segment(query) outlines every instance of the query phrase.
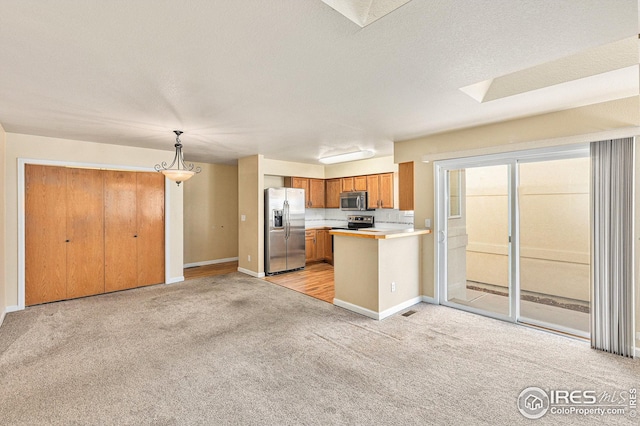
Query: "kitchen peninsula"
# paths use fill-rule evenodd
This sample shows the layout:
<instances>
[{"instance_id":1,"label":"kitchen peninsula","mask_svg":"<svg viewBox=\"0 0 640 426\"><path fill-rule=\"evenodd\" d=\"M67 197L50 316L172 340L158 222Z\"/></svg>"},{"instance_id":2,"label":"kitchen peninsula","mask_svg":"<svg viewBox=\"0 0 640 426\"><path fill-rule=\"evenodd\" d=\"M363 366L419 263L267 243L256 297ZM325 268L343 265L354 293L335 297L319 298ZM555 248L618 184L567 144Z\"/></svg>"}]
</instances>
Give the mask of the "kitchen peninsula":
<instances>
[{"instance_id":1,"label":"kitchen peninsula","mask_svg":"<svg viewBox=\"0 0 640 426\"><path fill-rule=\"evenodd\" d=\"M335 292L334 304L372 318L380 320L421 301L420 293L422 249L424 236L432 232L426 229L386 230L367 229L365 230L331 230L330 234L334 236L334 258Z\"/></svg>"}]
</instances>

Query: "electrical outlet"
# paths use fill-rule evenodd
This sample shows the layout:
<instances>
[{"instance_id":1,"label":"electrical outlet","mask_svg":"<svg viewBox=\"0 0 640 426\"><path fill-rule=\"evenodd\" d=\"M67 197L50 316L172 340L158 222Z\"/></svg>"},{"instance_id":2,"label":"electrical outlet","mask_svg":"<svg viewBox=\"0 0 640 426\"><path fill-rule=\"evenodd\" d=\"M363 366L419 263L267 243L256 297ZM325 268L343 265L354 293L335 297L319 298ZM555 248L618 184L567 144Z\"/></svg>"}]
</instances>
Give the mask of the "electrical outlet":
<instances>
[{"instance_id":1,"label":"electrical outlet","mask_svg":"<svg viewBox=\"0 0 640 426\"><path fill-rule=\"evenodd\" d=\"M244 221L242 222L246 221L246 215L241 215L241 221Z\"/></svg>"},{"instance_id":2,"label":"electrical outlet","mask_svg":"<svg viewBox=\"0 0 640 426\"><path fill-rule=\"evenodd\" d=\"M397 283L393 282L391 284L391 292L395 292L396 290L396 284Z\"/></svg>"},{"instance_id":3,"label":"electrical outlet","mask_svg":"<svg viewBox=\"0 0 640 426\"><path fill-rule=\"evenodd\" d=\"M431 227L431 219L425 219L425 228L430 229Z\"/></svg>"},{"instance_id":4,"label":"electrical outlet","mask_svg":"<svg viewBox=\"0 0 640 426\"><path fill-rule=\"evenodd\" d=\"M248 262L251 262L251 255L248 255L247 258L248 258Z\"/></svg>"}]
</instances>

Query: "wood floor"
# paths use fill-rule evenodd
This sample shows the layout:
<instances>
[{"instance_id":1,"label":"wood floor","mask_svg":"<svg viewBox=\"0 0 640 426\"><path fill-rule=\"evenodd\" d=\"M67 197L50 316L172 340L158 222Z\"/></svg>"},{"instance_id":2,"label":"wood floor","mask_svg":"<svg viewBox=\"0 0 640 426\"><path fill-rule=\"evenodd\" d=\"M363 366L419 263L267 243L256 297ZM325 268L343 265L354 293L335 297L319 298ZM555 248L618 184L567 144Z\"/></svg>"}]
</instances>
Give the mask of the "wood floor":
<instances>
[{"instance_id":1,"label":"wood floor","mask_svg":"<svg viewBox=\"0 0 640 426\"><path fill-rule=\"evenodd\" d=\"M238 261L231 261L233 262L228 262L208 265L189 268L184 269L183 273L186 280L206 277L211 276L222 275L232 273L237 271L238 265Z\"/></svg>"},{"instance_id":2,"label":"wood floor","mask_svg":"<svg viewBox=\"0 0 640 426\"><path fill-rule=\"evenodd\" d=\"M266 281L291 289L332 304L335 295L333 266L326 263L316 263L307 265L304 270L285 273L271 276L265 278ZM229 262L196 267L184 269L184 274L185 280L200 278L211 276L229 274L237 271L238 261Z\"/></svg>"},{"instance_id":3,"label":"wood floor","mask_svg":"<svg viewBox=\"0 0 640 426\"><path fill-rule=\"evenodd\" d=\"M265 280L305 294L332 304L335 294L333 266L326 263L314 263L306 266L304 270L285 273L266 277Z\"/></svg>"}]
</instances>

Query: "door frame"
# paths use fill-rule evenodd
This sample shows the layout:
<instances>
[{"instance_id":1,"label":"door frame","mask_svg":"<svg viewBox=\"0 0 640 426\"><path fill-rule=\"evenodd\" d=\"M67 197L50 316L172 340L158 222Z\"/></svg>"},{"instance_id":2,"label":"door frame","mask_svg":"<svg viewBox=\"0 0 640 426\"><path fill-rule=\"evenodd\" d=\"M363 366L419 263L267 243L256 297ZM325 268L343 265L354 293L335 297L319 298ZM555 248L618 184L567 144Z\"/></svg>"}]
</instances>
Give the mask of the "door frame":
<instances>
[{"instance_id":1,"label":"door frame","mask_svg":"<svg viewBox=\"0 0 640 426\"><path fill-rule=\"evenodd\" d=\"M61 167L86 168L116 170L127 171L156 172L155 168L149 167L128 166L96 163L63 161L22 158L18 158L17 172L18 224L18 301L17 310L25 310L25 213L25 167L27 164L56 166ZM168 284L183 281L183 276L172 278L169 275L169 267L171 258L170 247L170 216L169 212L170 200L170 193L169 186L171 181L165 178L164 221L165 253L165 283Z\"/></svg>"},{"instance_id":2,"label":"door frame","mask_svg":"<svg viewBox=\"0 0 640 426\"><path fill-rule=\"evenodd\" d=\"M434 162L435 202L436 265L435 272L434 295L435 303L453 307L470 312L509 322L519 322L520 278L519 262L520 258L518 189L519 183L518 163L524 163L565 159L589 156L589 143L580 143L579 144L517 151L511 151L502 153L440 160ZM446 172L450 170L496 165L509 165L509 191L508 211L510 240L508 252L509 258L509 315L504 315L446 301L447 283L447 216L448 192ZM545 326L528 321L524 324ZM555 327L560 331L561 327Z\"/></svg>"}]
</instances>

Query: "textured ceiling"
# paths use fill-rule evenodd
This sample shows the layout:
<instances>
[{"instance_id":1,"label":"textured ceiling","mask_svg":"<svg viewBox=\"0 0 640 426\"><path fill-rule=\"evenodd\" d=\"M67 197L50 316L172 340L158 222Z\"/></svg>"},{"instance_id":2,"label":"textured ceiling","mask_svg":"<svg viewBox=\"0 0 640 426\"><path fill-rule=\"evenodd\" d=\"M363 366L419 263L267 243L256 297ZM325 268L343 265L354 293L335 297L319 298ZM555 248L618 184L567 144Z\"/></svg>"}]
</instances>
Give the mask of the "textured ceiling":
<instances>
[{"instance_id":1,"label":"textured ceiling","mask_svg":"<svg viewBox=\"0 0 640 426\"><path fill-rule=\"evenodd\" d=\"M172 150L174 129L182 129L186 156L191 161L230 162L247 155L262 154L267 158L316 163L319 156L372 148L380 155L391 155L393 142L456 128L562 109L622 96L637 86L637 72L633 84L619 84L580 85L578 80L529 91L509 89L515 94L480 104L459 89L548 63L638 35L638 0L493 0L489 1L447 0L413 0L362 29L320 0L189 0L76 1L0 0L0 123L9 132Z\"/></svg>"}]
</instances>

